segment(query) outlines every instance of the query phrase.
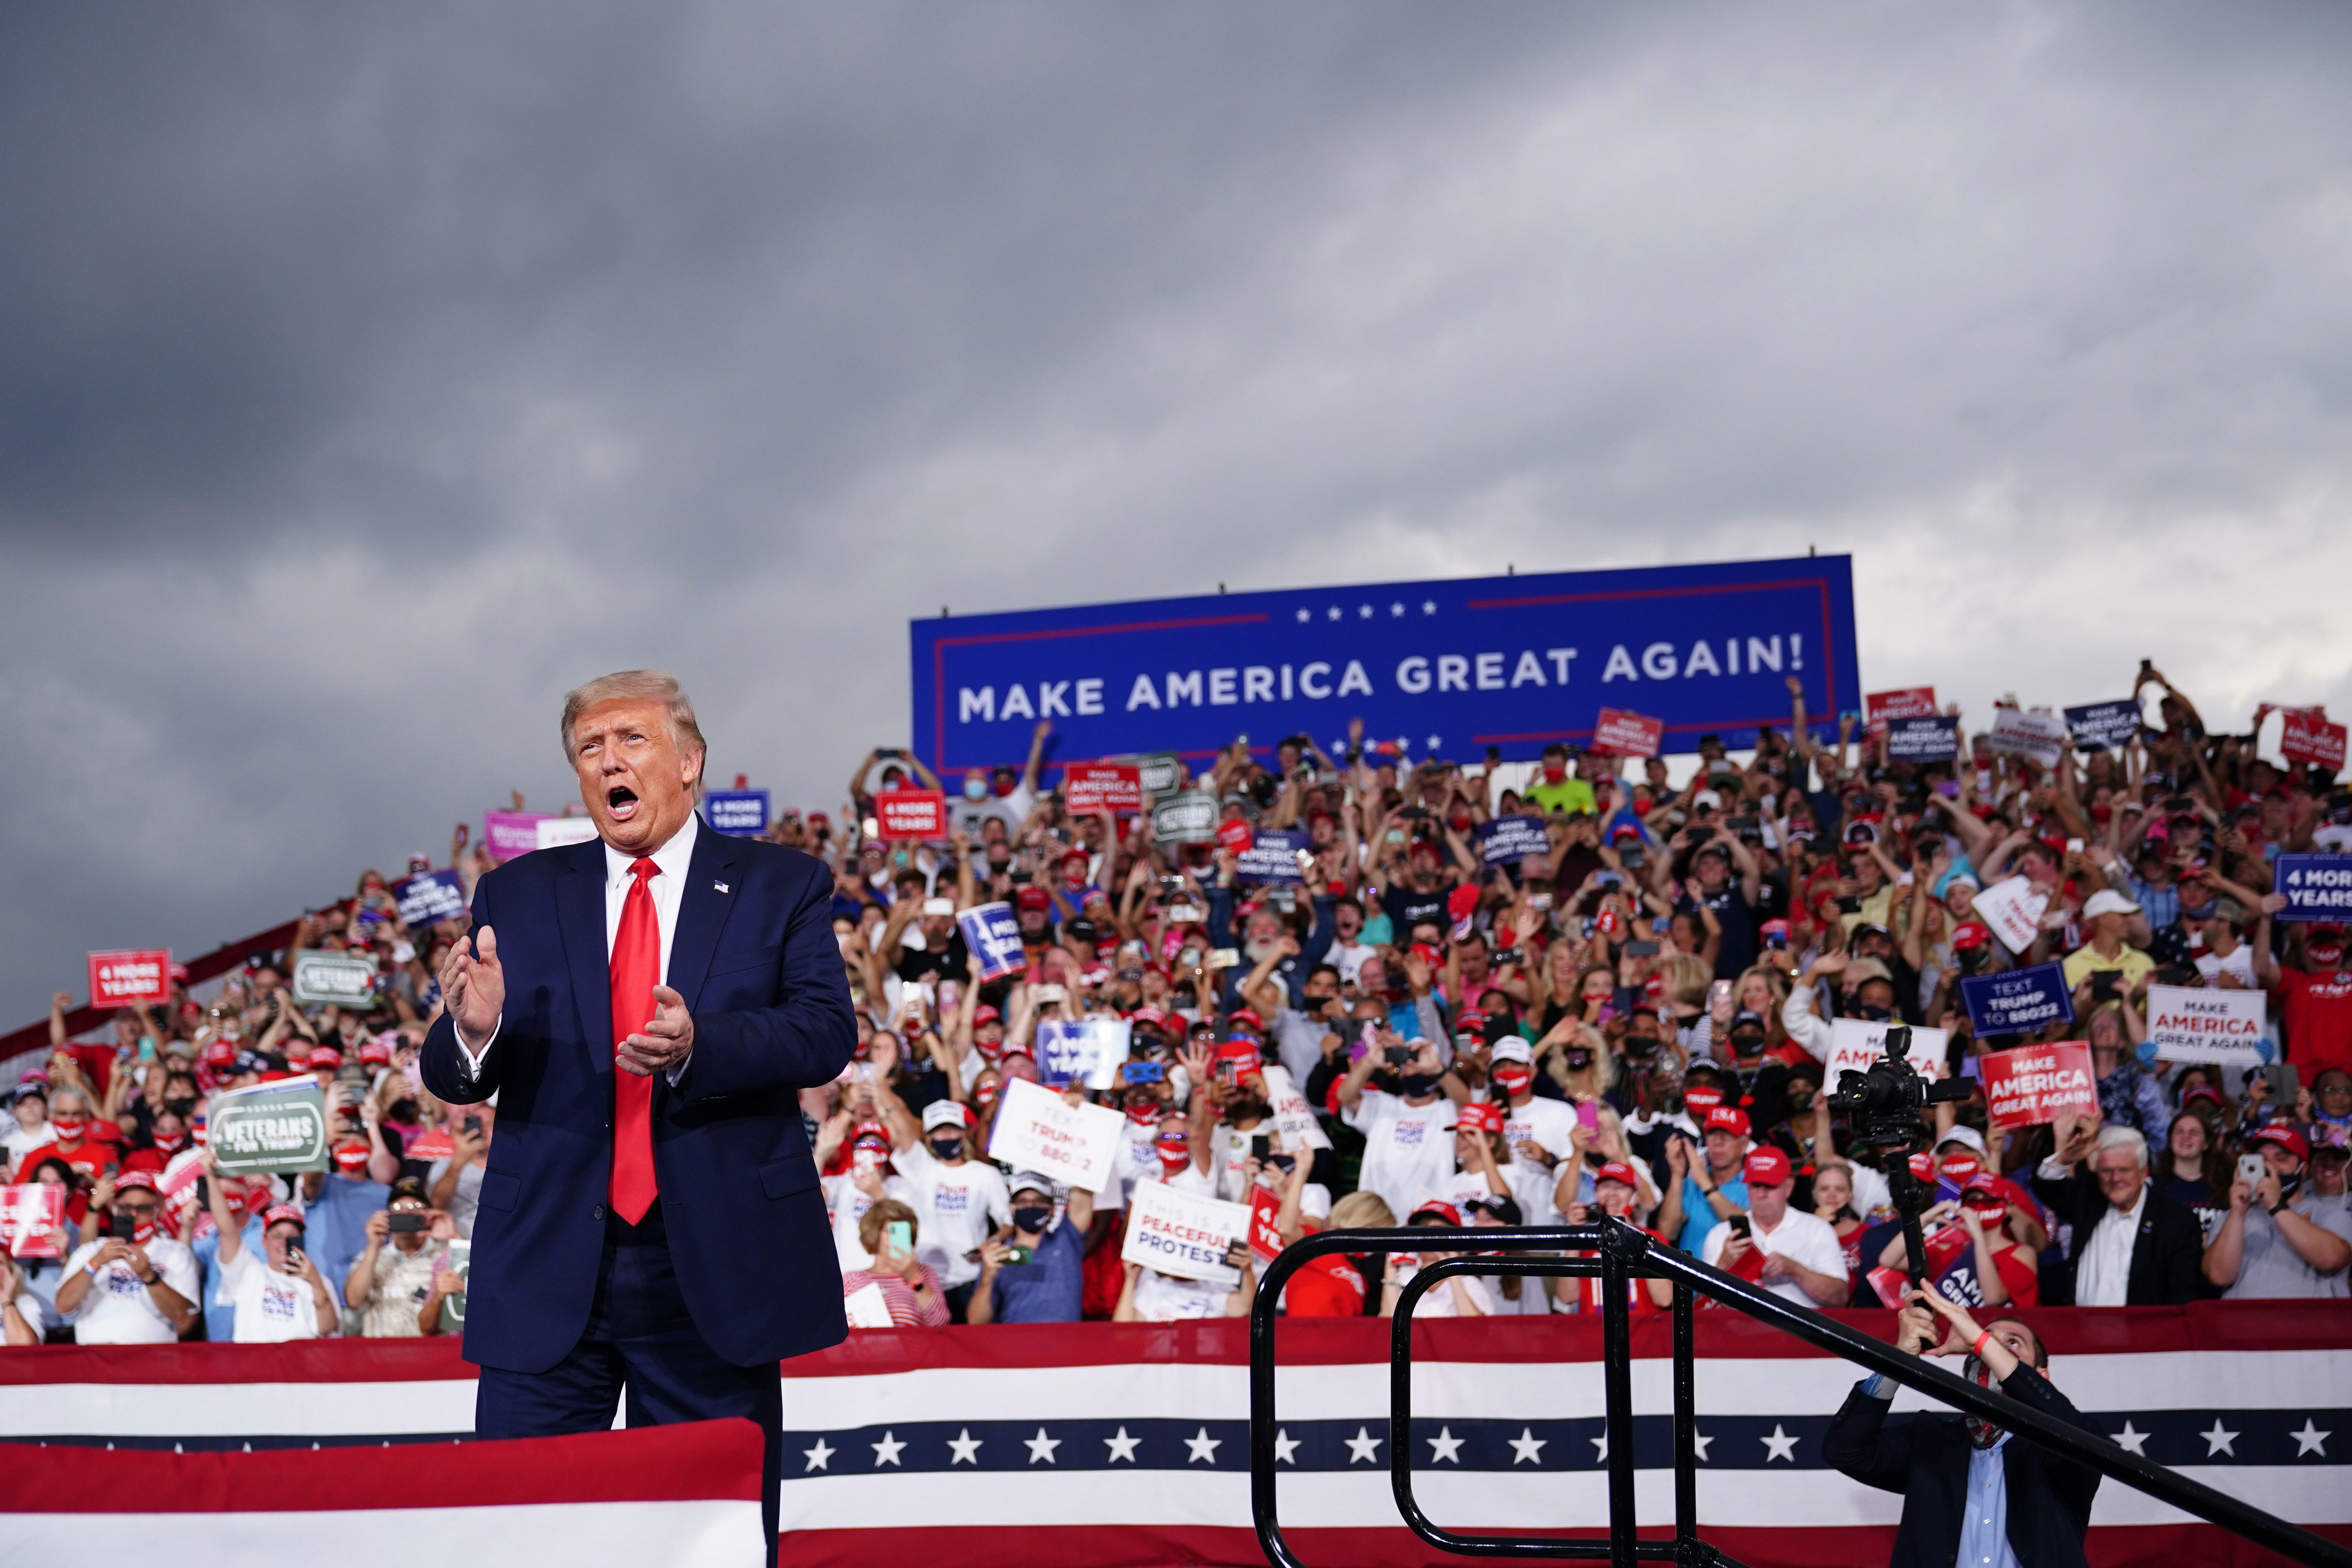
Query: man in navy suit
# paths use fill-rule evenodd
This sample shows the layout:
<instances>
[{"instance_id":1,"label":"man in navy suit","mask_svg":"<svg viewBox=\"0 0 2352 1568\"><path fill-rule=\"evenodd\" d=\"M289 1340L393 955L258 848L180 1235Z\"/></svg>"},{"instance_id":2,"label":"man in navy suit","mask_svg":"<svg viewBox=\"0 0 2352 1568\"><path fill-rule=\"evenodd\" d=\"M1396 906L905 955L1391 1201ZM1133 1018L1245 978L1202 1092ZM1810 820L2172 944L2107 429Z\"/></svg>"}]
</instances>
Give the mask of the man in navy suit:
<instances>
[{"instance_id":1,"label":"man in navy suit","mask_svg":"<svg viewBox=\"0 0 2352 1568\"><path fill-rule=\"evenodd\" d=\"M444 1010L427 1033L420 1070L436 1096L460 1105L499 1096L499 1131L479 1188L464 1354L480 1367L475 1430L483 1437L547 1436L609 1429L623 1393L630 1426L735 1415L754 1419L768 1436L767 1539L775 1541L782 1359L840 1342L846 1330L833 1237L798 1108L798 1090L835 1079L853 1056L856 1029L831 915L832 877L819 861L786 847L714 834L693 808L707 747L678 682L656 671L625 671L590 682L566 698L562 734L599 838L525 856L484 876L474 892L471 942L458 942L440 970Z\"/></svg>"}]
</instances>

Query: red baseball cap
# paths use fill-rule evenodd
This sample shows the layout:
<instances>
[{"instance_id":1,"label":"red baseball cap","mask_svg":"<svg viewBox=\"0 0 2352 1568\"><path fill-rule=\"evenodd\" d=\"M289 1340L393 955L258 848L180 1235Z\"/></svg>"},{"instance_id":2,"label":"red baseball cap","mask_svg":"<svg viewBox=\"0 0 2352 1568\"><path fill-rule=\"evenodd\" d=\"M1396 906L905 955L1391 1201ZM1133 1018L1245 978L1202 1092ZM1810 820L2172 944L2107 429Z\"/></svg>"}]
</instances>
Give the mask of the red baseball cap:
<instances>
[{"instance_id":1,"label":"red baseball cap","mask_svg":"<svg viewBox=\"0 0 2352 1568\"><path fill-rule=\"evenodd\" d=\"M1751 1189L1758 1186L1775 1186L1790 1180L1791 1171L1787 1156L1777 1148L1766 1146L1752 1150L1747 1154L1743 1167L1743 1173Z\"/></svg>"},{"instance_id":2,"label":"red baseball cap","mask_svg":"<svg viewBox=\"0 0 2352 1568\"><path fill-rule=\"evenodd\" d=\"M1745 1112L1735 1108L1718 1105L1707 1111L1704 1125L1704 1131L1722 1130L1742 1138L1748 1137L1750 1130L1749 1119Z\"/></svg>"},{"instance_id":3,"label":"red baseball cap","mask_svg":"<svg viewBox=\"0 0 2352 1568\"><path fill-rule=\"evenodd\" d=\"M343 1058L340 1050L332 1047L320 1046L311 1050L304 1065L310 1070L314 1071L342 1066Z\"/></svg>"},{"instance_id":4,"label":"red baseball cap","mask_svg":"<svg viewBox=\"0 0 2352 1568\"><path fill-rule=\"evenodd\" d=\"M264 1229L281 1222L290 1222L308 1231L302 1210L291 1204L278 1204L267 1209L262 1215Z\"/></svg>"},{"instance_id":5,"label":"red baseball cap","mask_svg":"<svg viewBox=\"0 0 2352 1568\"><path fill-rule=\"evenodd\" d=\"M154 1175L145 1171L122 1172L116 1177L115 1189L117 1193L133 1189L160 1194L160 1188Z\"/></svg>"},{"instance_id":6,"label":"red baseball cap","mask_svg":"<svg viewBox=\"0 0 2352 1568\"><path fill-rule=\"evenodd\" d=\"M1971 921L1961 923L1956 927L1950 939L1950 947L1956 951L1967 951L1984 946L1991 940L1991 931L1983 922Z\"/></svg>"},{"instance_id":7,"label":"red baseball cap","mask_svg":"<svg viewBox=\"0 0 2352 1568\"><path fill-rule=\"evenodd\" d=\"M1972 1209L1995 1214L2005 1213L2008 1206L2006 1196L2001 1193L1995 1178L1989 1173L1979 1173L1968 1180L1961 1192L1961 1201Z\"/></svg>"},{"instance_id":8,"label":"red baseball cap","mask_svg":"<svg viewBox=\"0 0 2352 1568\"><path fill-rule=\"evenodd\" d=\"M361 1045L358 1054L361 1063L368 1065L387 1065L391 1058L391 1047L379 1038L370 1038Z\"/></svg>"},{"instance_id":9,"label":"red baseball cap","mask_svg":"<svg viewBox=\"0 0 2352 1568\"><path fill-rule=\"evenodd\" d=\"M1020 889L1017 895L1017 907L1024 911L1042 911L1051 910L1051 896L1043 889L1032 886Z\"/></svg>"},{"instance_id":10,"label":"red baseball cap","mask_svg":"<svg viewBox=\"0 0 2352 1568\"><path fill-rule=\"evenodd\" d=\"M1456 1032L1482 1032L1486 1021L1485 1014L1477 1008L1465 1006L1456 1015L1455 1025Z\"/></svg>"},{"instance_id":11,"label":"red baseball cap","mask_svg":"<svg viewBox=\"0 0 2352 1568\"><path fill-rule=\"evenodd\" d=\"M1462 1106L1457 1114L1457 1126L1475 1131L1499 1132L1505 1130L1505 1117L1501 1109L1489 1103L1474 1101Z\"/></svg>"},{"instance_id":12,"label":"red baseball cap","mask_svg":"<svg viewBox=\"0 0 2352 1568\"><path fill-rule=\"evenodd\" d=\"M972 1023L975 1027L984 1024L1002 1022L1001 1011L994 1005L983 1003L976 1005L973 1012Z\"/></svg>"},{"instance_id":13,"label":"red baseball cap","mask_svg":"<svg viewBox=\"0 0 2352 1568\"><path fill-rule=\"evenodd\" d=\"M1459 1209L1453 1204L1441 1200L1428 1200L1415 1208L1408 1219L1408 1223L1424 1215L1434 1215L1443 1219L1449 1225L1460 1226L1463 1223Z\"/></svg>"},{"instance_id":14,"label":"red baseball cap","mask_svg":"<svg viewBox=\"0 0 2352 1568\"><path fill-rule=\"evenodd\" d=\"M1604 1163L1594 1172L1595 1185L1604 1182L1617 1182L1635 1190L1639 1188L1639 1180L1633 1167L1623 1163L1612 1161Z\"/></svg>"},{"instance_id":15,"label":"red baseball cap","mask_svg":"<svg viewBox=\"0 0 2352 1568\"><path fill-rule=\"evenodd\" d=\"M2275 1146L2292 1154L2299 1161L2307 1161L2310 1153L2309 1142L2303 1132L2288 1125L2274 1123L2264 1127L2246 1139L2244 1143L2249 1149L2264 1144Z\"/></svg>"},{"instance_id":16,"label":"red baseball cap","mask_svg":"<svg viewBox=\"0 0 2352 1568\"><path fill-rule=\"evenodd\" d=\"M1244 1026L1255 1031L1263 1032L1264 1024L1260 1016L1254 1008L1243 1007L1234 1010L1229 1016L1228 1022L1230 1026Z\"/></svg>"}]
</instances>

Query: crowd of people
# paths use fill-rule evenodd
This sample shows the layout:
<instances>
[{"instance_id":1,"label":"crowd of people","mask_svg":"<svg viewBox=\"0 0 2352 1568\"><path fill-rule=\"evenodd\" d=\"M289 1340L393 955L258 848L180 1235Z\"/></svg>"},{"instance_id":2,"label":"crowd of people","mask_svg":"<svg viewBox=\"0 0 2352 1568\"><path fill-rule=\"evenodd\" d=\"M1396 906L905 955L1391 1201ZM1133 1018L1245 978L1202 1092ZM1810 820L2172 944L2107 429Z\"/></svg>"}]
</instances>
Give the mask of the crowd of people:
<instances>
[{"instance_id":1,"label":"crowd of people","mask_svg":"<svg viewBox=\"0 0 2352 1568\"><path fill-rule=\"evenodd\" d=\"M1533 770L1407 759L1357 741L1337 758L1303 735L1254 752L1242 741L1177 781L1214 799L1222 830L1205 842L1155 842L1150 812L1076 811L1050 777L1043 722L1027 763L941 780L898 752L868 755L840 813L782 811L767 835L834 868L834 921L857 1014L858 1056L837 1081L803 1092L853 1326L1155 1320L1245 1314L1263 1253L1238 1234L1217 1279L1184 1278L1123 1259L1129 1215L1144 1184L1270 1209L1281 1242L1323 1227L1426 1227L1426 1253L1321 1258L1286 1287L1290 1315L1391 1313L1416 1268L1478 1249L1477 1228L1615 1217L1789 1299L1821 1307L1891 1305L1908 1258L1885 1148L1857 1139L1824 1081L1838 1019L1943 1029L1948 1078L1990 1052L2061 1040L2088 1045L2098 1106L2024 1128L1995 1124L1980 1090L1924 1115L1913 1170L1934 1187L1922 1224L1932 1287L1963 1307L2176 1304L2206 1298L2344 1298L2351 1258L2352 975L2340 927L2280 920L2279 854L2352 849L2352 796L2315 766L2272 764L2145 668L2158 720L2115 750L2062 750L2048 767L1974 740L1953 763L1906 763L1849 719L1830 742L1801 704L1742 762L1708 736L1681 784L1663 763L1549 747ZM257 954L212 996L120 1012L109 1039L69 1040L58 998L50 1062L17 1085L1 1138L9 1182L64 1188L64 1223L0 1266L8 1343L422 1335L463 1322L464 1258L496 1110L442 1106L419 1083L413 1060L439 1002L432 976L465 917L412 931L373 871L349 901L303 921L288 952ZM221 1175L191 1160L213 1094L302 1072L322 1084L336 1132L332 1169L289 1177ZM1120 1111L1127 1131L1109 1180L1092 1191L990 1161L994 1124L1015 1078ZM2168 1061L2148 1040L2150 985L2264 992L2269 1025L2252 1062ZM1978 1037L1958 994L1965 978L2057 963L2074 1016L2026 1035ZM1469 1275L1421 1296L1418 1313L1458 1316L1592 1310L1597 1280ZM286 983L295 952L317 946L371 957L380 980L366 1009L297 1005ZM1093 1019L1120 1025L1129 1052L1093 1081L1051 1082L1040 1026ZM946 837L886 839L877 797L916 787L947 791ZM987 973L958 916L1008 905L1024 951L1010 973ZM1988 928L1976 896L2018 877L2043 903L2021 949ZM1295 870L1244 866L1256 833L1303 834ZM1488 863L1482 826L1529 817L1528 853ZM467 886L495 862L478 846L457 857ZM1634 1310L1664 1310L1664 1287L1636 1282Z\"/></svg>"}]
</instances>

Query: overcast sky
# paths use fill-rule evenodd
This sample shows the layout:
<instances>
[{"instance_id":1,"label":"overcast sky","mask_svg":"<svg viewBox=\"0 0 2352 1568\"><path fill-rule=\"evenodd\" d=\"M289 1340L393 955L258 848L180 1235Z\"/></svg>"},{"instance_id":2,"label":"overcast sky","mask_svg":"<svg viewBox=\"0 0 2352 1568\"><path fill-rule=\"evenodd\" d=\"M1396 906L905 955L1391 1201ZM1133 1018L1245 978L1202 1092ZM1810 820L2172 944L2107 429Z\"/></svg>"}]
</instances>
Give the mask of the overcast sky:
<instances>
[{"instance_id":1,"label":"overcast sky","mask_svg":"<svg viewBox=\"0 0 2352 1568\"><path fill-rule=\"evenodd\" d=\"M568 792L554 717L567 686L615 666L668 667L698 698L719 775L743 772L803 805L833 805L857 755L907 739L906 620L915 615L1199 591L1839 551L1855 555L1864 681L2058 704L2116 696L2148 655L2224 724L2263 699L2352 706L2352 13L2338 5L748 5L9 6L0 20L0 715L10 763L0 921L0 1026L31 1018L95 945L204 950L334 896L517 789L550 806Z\"/></svg>"}]
</instances>

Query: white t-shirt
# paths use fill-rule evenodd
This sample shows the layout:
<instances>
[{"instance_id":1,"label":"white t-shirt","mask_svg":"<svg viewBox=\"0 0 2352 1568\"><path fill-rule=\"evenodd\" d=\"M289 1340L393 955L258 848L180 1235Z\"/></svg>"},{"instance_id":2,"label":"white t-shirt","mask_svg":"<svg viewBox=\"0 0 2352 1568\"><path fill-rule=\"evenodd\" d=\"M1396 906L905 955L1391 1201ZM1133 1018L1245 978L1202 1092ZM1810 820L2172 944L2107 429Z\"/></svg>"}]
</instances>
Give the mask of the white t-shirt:
<instances>
[{"instance_id":1,"label":"white t-shirt","mask_svg":"<svg viewBox=\"0 0 2352 1568\"><path fill-rule=\"evenodd\" d=\"M977 1279L980 1265L964 1258L999 1226L1010 1223L1010 1200L1003 1173L992 1164L971 1158L952 1166L940 1161L919 1142L893 1153L902 1177L916 1195L912 1205L919 1218L917 1249L919 1259L931 1268L946 1289Z\"/></svg>"},{"instance_id":2,"label":"white t-shirt","mask_svg":"<svg viewBox=\"0 0 2352 1568\"><path fill-rule=\"evenodd\" d=\"M848 1174L821 1178L831 1218L840 1267L845 1272L868 1267L873 1259L862 1244L858 1225L877 1201L860 1190ZM885 1197L904 1204L921 1215L918 1192L902 1177L886 1172L882 1184Z\"/></svg>"},{"instance_id":3,"label":"white t-shirt","mask_svg":"<svg viewBox=\"0 0 2352 1568\"><path fill-rule=\"evenodd\" d=\"M149 1291L128 1263L117 1258L99 1269L73 1318L79 1344L173 1343L178 1337L170 1321L157 1309ZM201 1278L194 1255L184 1244L160 1236L144 1244L143 1249L163 1283L193 1305L201 1300ZM85 1268L102 1242L94 1239L77 1249L67 1261L66 1276Z\"/></svg>"},{"instance_id":4,"label":"white t-shirt","mask_svg":"<svg viewBox=\"0 0 2352 1568\"><path fill-rule=\"evenodd\" d=\"M1531 1142L1544 1149L1557 1163L1567 1159L1570 1152L1572 1132L1580 1120L1574 1106L1562 1101L1534 1095L1526 1105L1507 1110L1505 1133L1514 1164L1539 1170L1543 1168L1525 1157L1517 1147L1523 1141Z\"/></svg>"},{"instance_id":5,"label":"white t-shirt","mask_svg":"<svg viewBox=\"0 0 2352 1568\"><path fill-rule=\"evenodd\" d=\"M1539 1169L1506 1163L1499 1168L1511 1197L1517 1203L1524 1225L1534 1226L1560 1223L1552 1194L1556 1183L1551 1173ZM1488 1198L1492 1192L1482 1173L1463 1170L1455 1172L1439 1195L1461 1210L1470 1200ZM1470 1217L1465 1209L1464 1216L1465 1225Z\"/></svg>"},{"instance_id":6,"label":"white t-shirt","mask_svg":"<svg viewBox=\"0 0 2352 1568\"><path fill-rule=\"evenodd\" d=\"M2195 960L2196 966L2208 987L2215 985L2217 974L2227 973L2244 989L2255 989L2256 985L2250 945L2242 942L2226 959L2219 958L2209 950L2199 954Z\"/></svg>"},{"instance_id":7,"label":"white t-shirt","mask_svg":"<svg viewBox=\"0 0 2352 1568\"><path fill-rule=\"evenodd\" d=\"M314 1290L307 1279L274 1270L255 1247L242 1246L235 1258L221 1267L214 1304L235 1308L235 1342L270 1343L320 1337Z\"/></svg>"},{"instance_id":8,"label":"white t-shirt","mask_svg":"<svg viewBox=\"0 0 2352 1568\"><path fill-rule=\"evenodd\" d=\"M1790 1207L1779 1226L1769 1233L1750 1218L1754 1243L1769 1255L1783 1257L1809 1269L1843 1279L1846 1275L1843 1248L1834 1228L1815 1215ZM1761 1282L1767 1290L1803 1306L1820 1306L1791 1279ZM1717 1266L1732 1230L1728 1225L1718 1224L1707 1234L1703 1261Z\"/></svg>"},{"instance_id":9,"label":"white t-shirt","mask_svg":"<svg viewBox=\"0 0 2352 1568\"><path fill-rule=\"evenodd\" d=\"M36 1337L45 1335L48 1325L48 1310L42 1300L19 1277L16 1294L11 1303Z\"/></svg>"},{"instance_id":10,"label":"white t-shirt","mask_svg":"<svg viewBox=\"0 0 2352 1568\"><path fill-rule=\"evenodd\" d=\"M1379 951L1376 947L1363 943L1348 944L1335 939L1327 951L1325 962L1331 963L1339 972L1343 984L1359 981L1361 965L1369 959L1377 955Z\"/></svg>"},{"instance_id":11,"label":"white t-shirt","mask_svg":"<svg viewBox=\"0 0 2352 1568\"><path fill-rule=\"evenodd\" d=\"M10 1125L0 1136L0 1147L6 1151L6 1163L11 1170L34 1150L54 1142L54 1131L46 1121L37 1129L26 1129L10 1117ZM20 1184L30 1184L33 1173L16 1172L16 1178Z\"/></svg>"},{"instance_id":12,"label":"white t-shirt","mask_svg":"<svg viewBox=\"0 0 2352 1568\"><path fill-rule=\"evenodd\" d=\"M1375 1192L1387 1203L1401 1225L1409 1217L1412 1208L1451 1186L1454 1163L1452 1131L1456 1121L1456 1107L1442 1094L1427 1106L1409 1107L1400 1097L1367 1086L1354 1109L1345 1111L1342 1120L1363 1133L1367 1141L1358 1188Z\"/></svg>"},{"instance_id":13,"label":"white t-shirt","mask_svg":"<svg viewBox=\"0 0 2352 1568\"><path fill-rule=\"evenodd\" d=\"M1494 1292L1484 1279L1475 1276L1456 1276L1432 1286L1415 1304L1412 1315L1416 1321L1424 1318L1453 1318L1458 1315L1454 1293L1450 1287L1457 1283L1486 1316L1496 1315L1497 1308ZM1400 1265L1397 1282L1402 1287L1410 1281L1418 1270L1417 1264Z\"/></svg>"}]
</instances>

